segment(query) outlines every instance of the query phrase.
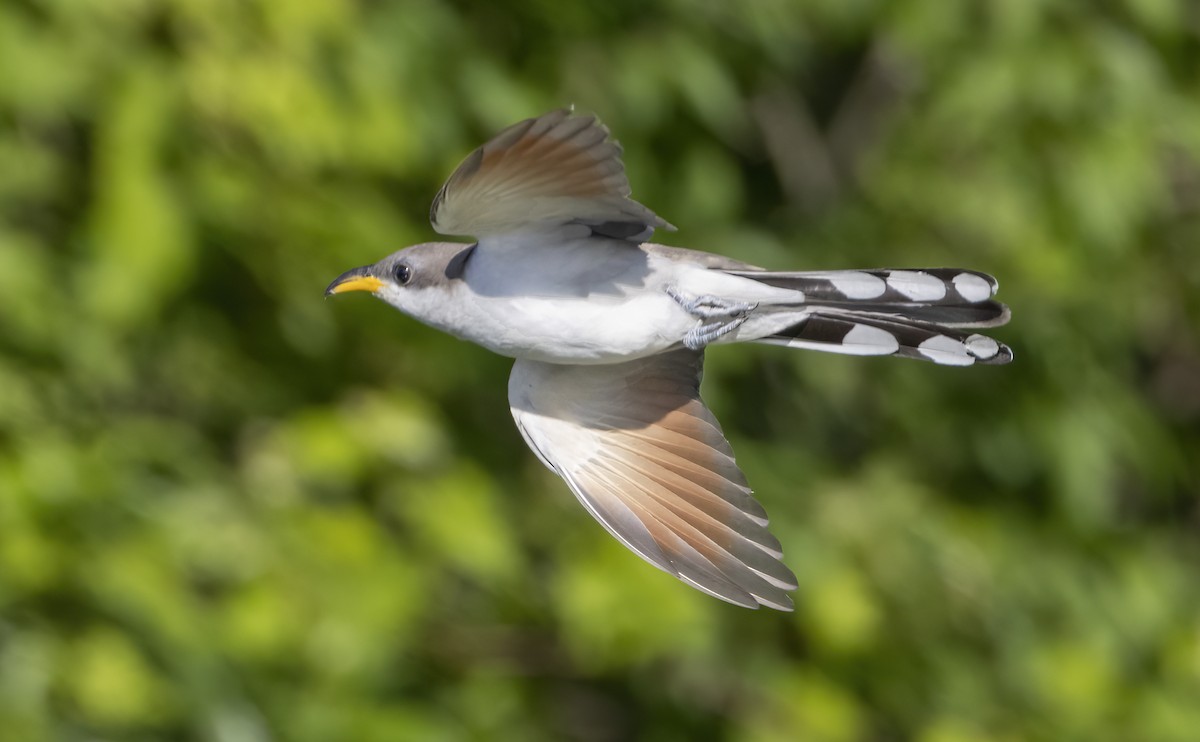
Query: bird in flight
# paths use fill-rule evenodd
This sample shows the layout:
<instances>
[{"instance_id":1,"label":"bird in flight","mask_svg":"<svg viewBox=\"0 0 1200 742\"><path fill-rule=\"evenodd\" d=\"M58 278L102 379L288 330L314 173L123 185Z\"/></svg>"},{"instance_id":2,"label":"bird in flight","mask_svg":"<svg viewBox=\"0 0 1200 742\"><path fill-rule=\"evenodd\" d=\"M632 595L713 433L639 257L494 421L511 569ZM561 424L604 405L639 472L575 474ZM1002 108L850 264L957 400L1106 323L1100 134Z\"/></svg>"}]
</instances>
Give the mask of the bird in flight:
<instances>
[{"instance_id":1,"label":"bird in flight","mask_svg":"<svg viewBox=\"0 0 1200 742\"><path fill-rule=\"evenodd\" d=\"M433 242L407 247L371 265L348 270L329 285L326 295L365 290L423 323L515 360L508 387L511 412L526 443L546 466L562 478L588 512L624 545L655 566L706 593L736 605L791 610L796 577L783 562L780 542L769 533L766 511L754 498L719 424L699 395L705 348L711 345L752 342L854 355L907 357L945 365L1002 364L1013 359L1009 347L973 330L1007 323L1009 310L993 298L998 282L984 273L961 269L853 270L778 273L715 254L649 243L653 230L675 228L631 197L619 146L599 119L564 109L514 124L469 155L435 196L430 214L434 231L476 238L474 243Z\"/></svg>"}]
</instances>

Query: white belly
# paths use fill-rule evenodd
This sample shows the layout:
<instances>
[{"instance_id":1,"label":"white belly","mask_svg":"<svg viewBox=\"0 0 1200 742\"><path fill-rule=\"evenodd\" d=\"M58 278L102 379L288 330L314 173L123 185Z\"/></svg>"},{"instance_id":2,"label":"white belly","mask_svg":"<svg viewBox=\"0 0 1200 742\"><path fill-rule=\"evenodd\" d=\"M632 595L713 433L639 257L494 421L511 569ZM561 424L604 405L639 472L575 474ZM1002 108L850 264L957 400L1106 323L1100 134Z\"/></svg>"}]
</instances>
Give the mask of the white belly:
<instances>
[{"instance_id":1,"label":"white belly","mask_svg":"<svg viewBox=\"0 0 1200 742\"><path fill-rule=\"evenodd\" d=\"M695 323L667 294L657 291L644 291L633 296L588 298L523 296L500 297L477 296L472 300L473 308L469 332L459 332L460 336L502 355L554 363L610 363L659 353L675 345Z\"/></svg>"}]
</instances>

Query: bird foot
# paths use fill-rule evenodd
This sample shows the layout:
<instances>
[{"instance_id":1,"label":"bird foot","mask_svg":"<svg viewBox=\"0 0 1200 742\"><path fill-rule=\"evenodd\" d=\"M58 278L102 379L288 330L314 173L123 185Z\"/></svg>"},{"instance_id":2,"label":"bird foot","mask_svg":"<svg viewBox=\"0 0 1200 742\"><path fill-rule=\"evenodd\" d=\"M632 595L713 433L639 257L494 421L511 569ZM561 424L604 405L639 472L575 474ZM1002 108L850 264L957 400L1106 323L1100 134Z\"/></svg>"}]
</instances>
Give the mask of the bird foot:
<instances>
[{"instance_id":1,"label":"bird foot","mask_svg":"<svg viewBox=\"0 0 1200 742\"><path fill-rule=\"evenodd\" d=\"M745 322L749 315L759 304L753 303L736 302L711 295L704 295L693 297L685 296L670 286L666 291L685 311L702 321L686 334L683 341L685 346L692 350L700 350L710 343L735 330Z\"/></svg>"},{"instance_id":2,"label":"bird foot","mask_svg":"<svg viewBox=\"0 0 1200 742\"><path fill-rule=\"evenodd\" d=\"M701 319L730 318L743 318L757 307L757 303L736 302L713 295L702 295L694 297L690 297L680 293L672 287L668 287L667 292L685 311Z\"/></svg>"},{"instance_id":3,"label":"bird foot","mask_svg":"<svg viewBox=\"0 0 1200 742\"><path fill-rule=\"evenodd\" d=\"M689 331L685 336L683 342L686 347L691 350L699 350L723 336L737 329L747 320L745 316L726 319L719 322L701 324Z\"/></svg>"}]
</instances>

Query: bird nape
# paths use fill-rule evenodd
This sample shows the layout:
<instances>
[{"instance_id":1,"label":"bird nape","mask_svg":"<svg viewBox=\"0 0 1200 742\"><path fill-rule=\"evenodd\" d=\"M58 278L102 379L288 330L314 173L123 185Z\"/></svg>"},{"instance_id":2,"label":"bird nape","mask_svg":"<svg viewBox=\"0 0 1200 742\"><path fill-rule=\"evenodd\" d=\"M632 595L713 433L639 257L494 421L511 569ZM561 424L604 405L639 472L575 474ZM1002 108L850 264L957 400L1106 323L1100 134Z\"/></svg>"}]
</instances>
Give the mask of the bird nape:
<instances>
[{"instance_id":1,"label":"bird nape","mask_svg":"<svg viewBox=\"0 0 1200 742\"><path fill-rule=\"evenodd\" d=\"M631 197L618 143L595 117L558 110L512 125L467 157L436 195L431 211L432 228L443 234L475 236L475 243L434 242L416 245L339 276L325 292L368 291L421 322L515 359L509 382L510 407L518 429L538 458L565 481L580 502L610 533L645 560L701 591L740 606L791 610L796 578L782 561L782 553L718 423L699 395L704 349L710 345L753 342L853 355L892 355L947 365L1002 364L1013 360L1008 346L975 330L1004 325L1009 309L993 299L998 283L987 274L960 268L774 272L718 255L646 242L655 230L675 228Z\"/></svg>"}]
</instances>

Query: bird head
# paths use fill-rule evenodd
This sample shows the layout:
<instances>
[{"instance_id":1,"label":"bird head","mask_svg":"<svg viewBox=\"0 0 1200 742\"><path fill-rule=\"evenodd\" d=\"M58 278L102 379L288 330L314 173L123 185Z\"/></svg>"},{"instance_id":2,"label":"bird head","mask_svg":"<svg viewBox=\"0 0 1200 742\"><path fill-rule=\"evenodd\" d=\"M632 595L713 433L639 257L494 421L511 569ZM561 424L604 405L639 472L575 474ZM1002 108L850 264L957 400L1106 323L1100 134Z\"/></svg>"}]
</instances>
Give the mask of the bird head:
<instances>
[{"instance_id":1,"label":"bird head","mask_svg":"<svg viewBox=\"0 0 1200 742\"><path fill-rule=\"evenodd\" d=\"M429 297L430 289L445 289L453 281L461 277L467 260L474 246L457 243L425 243L400 250L371 265L358 267L345 272L333 281L324 292L326 296L355 291L366 291L407 313L421 317L421 307Z\"/></svg>"}]
</instances>

